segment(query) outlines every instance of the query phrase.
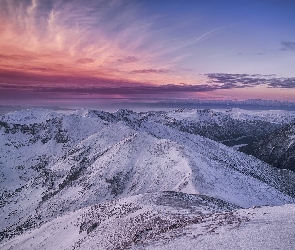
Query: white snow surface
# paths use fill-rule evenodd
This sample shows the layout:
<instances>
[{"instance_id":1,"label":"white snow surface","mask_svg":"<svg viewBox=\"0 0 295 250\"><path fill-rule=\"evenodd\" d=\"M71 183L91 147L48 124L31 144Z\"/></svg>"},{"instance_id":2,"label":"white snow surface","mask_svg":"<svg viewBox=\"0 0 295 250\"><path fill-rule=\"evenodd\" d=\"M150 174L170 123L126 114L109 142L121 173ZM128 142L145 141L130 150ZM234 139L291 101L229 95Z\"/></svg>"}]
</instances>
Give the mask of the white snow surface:
<instances>
[{"instance_id":1,"label":"white snow surface","mask_svg":"<svg viewBox=\"0 0 295 250\"><path fill-rule=\"evenodd\" d=\"M19 249L23 250L52 249L135 249L269 249L294 249L295 237L295 204L275 207L258 207L246 209L237 209L232 205L205 196L187 195L179 193L168 192L134 196L81 209L64 215L44 224L39 228L28 232L0 245L1 249Z\"/></svg>"},{"instance_id":2,"label":"white snow surface","mask_svg":"<svg viewBox=\"0 0 295 250\"><path fill-rule=\"evenodd\" d=\"M195 109L191 109L185 108L187 109L181 109L173 111L167 112L167 116L180 120L186 119L189 120L202 122L207 121L212 122L212 121L216 122L221 119L226 117L230 117L236 120L247 121L265 121L280 124L284 123L286 124L294 121L295 117L295 111L275 110L245 110L237 108L226 110L217 110L219 109L206 110L206 113L202 113L198 112L199 111Z\"/></svg>"},{"instance_id":3,"label":"white snow surface","mask_svg":"<svg viewBox=\"0 0 295 250\"><path fill-rule=\"evenodd\" d=\"M280 249L293 250L295 245L295 230L294 226L295 220L295 204L277 207L272 207L252 208L234 211L233 216L237 216L238 220L237 224L226 223L225 219L227 215L221 214L215 214L215 218L204 223L187 226L178 237L171 237L171 232L164 233L161 237L162 240L158 241L151 240L149 243L135 246L131 249L143 249L168 250L173 249L178 250L182 249L191 250L199 249L206 250L213 249L226 250L233 249L274 250Z\"/></svg>"},{"instance_id":4,"label":"white snow surface","mask_svg":"<svg viewBox=\"0 0 295 250\"><path fill-rule=\"evenodd\" d=\"M120 249L121 245L113 245L112 234L120 238L122 233L122 246L129 246L140 250L140 244L145 244L145 236L130 234L136 224L132 218L136 217L139 224L135 232L147 236L148 249L169 249L170 240L162 245L152 241L158 234L162 235L173 229L173 221L180 217L180 227L190 232L186 224L196 224L200 212L202 219L210 211L209 220L214 220L217 212L228 214L232 208L249 208L253 206L281 206L288 203L294 203L294 198L288 195L284 181L277 180L278 170L255 158L244 154L224 145L204 137L182 131L166 124L169 119L200 119L200 113L192 110L138 113L126 110L120 110L114 113L84 110L61 112L39 109L33 109L6 114L0 118L0 190L1 194L0 219L0 231L3 237L0 249ZM182 199L194 200L201 195L208 195L209 205L192 204L186 208L180 208L174 204L165 206L146 201L162 195L163 191L191 194ZM198 236L190 240L192 248L183 248L186 236L180 236L171 241L171 248L180 249L196 249ZM159 210L161 220L168 221L165 228L159 227L156 231L146 232L146 226L155 223L153 215ZM291 205L272 209L266 208L278 216L277 228L287 209L295 209ZM99 210L99 216L106 216L101 224L97 225L89 217L90 211ZM202 115L202 120L218 122L219 117L213 112L209 111ZM234 236L230 233L244 229L239 226L233 230L226 230L230 225L226 223L224 231L229 243ZM214 248L205 241L212 233L205 231L202 240L204 249ZM213 198L222 200L227 204L218 208L209 202ZM242 209L234 215L233 223L240 223L238 217L244 222ZM248 236L256 224L245 222L248 229L242 233ZM127 215L116 212L118 206L127 209ZM212 234L217 243L221 234ZM261 220L261 224L269 222L265 215ZM273 120L272 114L263 118ZM83 218L87 220L87 228L83 223ZM294 222L294 217L290 216L290 220ZM203 231L197 227L196 232ZM280 122L285 123L285 117ZM149 219L145 223L145 216ZM270 226L267 230L274 229Z\"/></svg>"}]
</instances>

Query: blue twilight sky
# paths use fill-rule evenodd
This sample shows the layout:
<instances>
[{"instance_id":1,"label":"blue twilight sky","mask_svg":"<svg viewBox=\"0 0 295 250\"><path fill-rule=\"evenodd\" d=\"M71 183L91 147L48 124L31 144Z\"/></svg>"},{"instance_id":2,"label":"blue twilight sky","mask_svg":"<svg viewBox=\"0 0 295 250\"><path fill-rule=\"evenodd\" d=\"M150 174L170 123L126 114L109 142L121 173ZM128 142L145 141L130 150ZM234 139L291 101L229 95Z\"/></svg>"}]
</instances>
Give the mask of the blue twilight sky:
<instances>
[{"instance_id":1,"label":"blue twilight sky","mask_svg":"<svg viewBox=\"0 0 295 250\"><path fill-rule=\"evenodd\" d=\"M0 98L3 102L16 99L78 98L177 99L195 98L202 99L242 99L257 98L295 101L295 0L262 0L258 1L204 0L191 1L187 0L90 0L86 1L72 0L0 0Z\"/></svg>"},{"instance_id":2,"label":"blue twilight sky","mask_svg":"<svg viewBox=\"0 0 295 250\"><path fill-rule=\"evenodd\" d=\"M184 65L202 73L220 72L229 73L270 74L276 74L284 76L294 76L295 68L295 1L278 1L274 0L246 1L191 1L187 0L179 1L162 1L148 1L145 3L149 10L148 15L159 15L159 21L154 28L171 28L171 39L179 37L185 37L200 36L205 33L212 32L204 41L194 44L183 49L181 52L185 51L190 55L183 60Z\"/></svg>"}]
</instances>

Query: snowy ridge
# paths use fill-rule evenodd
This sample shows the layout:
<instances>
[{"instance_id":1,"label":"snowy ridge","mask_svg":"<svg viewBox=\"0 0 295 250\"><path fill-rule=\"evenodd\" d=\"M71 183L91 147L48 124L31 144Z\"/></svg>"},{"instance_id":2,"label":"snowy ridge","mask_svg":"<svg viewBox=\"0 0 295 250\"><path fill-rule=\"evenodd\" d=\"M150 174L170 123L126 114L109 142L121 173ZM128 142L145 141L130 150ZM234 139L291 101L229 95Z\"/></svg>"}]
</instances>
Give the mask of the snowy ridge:
<instances>
[{"instance_id":1,"label":"snowy ridge","mask_svg":"<svg viewBox=\"0 0 295 250\"><path fill-rule=\"evenodd\" d=\"M24 240L29 243L30 232L35 232L41 243L33 241L34 247L52 244L43 238L45 228L54 228L65 223L68 234L78 226L83 228L71 236L65 246L60 245L57 249L75 247L85 249L83 244L91 249L98 241L85 237L88 231L100 227L87 222L85 228L80 224L82 214L102 204L121 204L121 198L128 203L135 200L137 205L130 205L146 207L145 201L152 202L152 208L145 208L139 212L142 217L146 210L151 211L160 205L153 201L159 196L162 201L166 199L173 212L168 221L174 221L178 202L172 200L184 199L187 204L192 198L195 202L193 210L209 210L215 215L216 204L223 204L220 209L246 208L258 205L281 205L295 202L295 174L290 171L280 171L259 160L214 141L187 130L191 124L224 124L224 121L242 120L240 113L237 118L231 118L233 111L221 113L214 111L182 110L167 112L152 112L138 113L128 110L120 110L114 113L86 110L63 112L34 109L7 114L0 119L0 163L1 221L0 234L3 246L7 247L16 244L16 249L23 249ZM278 119L273 120L264 114L264 124L278 124ZM106 225L120 222L115 220L126 216L121 214L107 221ZM107 235L101 234L101 230L95 235L107 240ZM163 234L160 229L147 235ZM122 241L133 239L133 245L135 236L129 236ZM116 232L122 231L121 227L114 226ZM287 122L282 114L281 125ZM105 216L106 211L99 211L100 216ZM171 230L169 222L165 232ZM256 116L246 121L257 120ZM115 245L108 249L116 249ZM54 237L58 237L58 230ZM135 227L131 222L130 227Z\"/></svg>"},{"instance_id":2,"label":"snowy ridge","mask_svg":"<svg viewBox=\"0 0 295 250\"><path fill-rule=\"evenodd\" d=\"M165 232L170 229L180 230L188 225L195 223L200 223L211 218L215 212L229 212L237 207L219 200L204 196L186 195L181 193L169 192L160 193L148 194L129 197L84 208L75 212L69 213L52 221L29 233L19 237L3 245L3 249L9 249L12 245L14 249L30 249L32 244L34 249L52 249L53 245L55 249L70 249L77 247L80 249L126 249L126 247L130 247L135 243L140 243L154 238L158 235ZM237 218L231 217L232 223L238 223ZM62 239L67 238L72 240L68 242ZM37 237L37 242L33 239Z\"/></svg>"}]
</instances>

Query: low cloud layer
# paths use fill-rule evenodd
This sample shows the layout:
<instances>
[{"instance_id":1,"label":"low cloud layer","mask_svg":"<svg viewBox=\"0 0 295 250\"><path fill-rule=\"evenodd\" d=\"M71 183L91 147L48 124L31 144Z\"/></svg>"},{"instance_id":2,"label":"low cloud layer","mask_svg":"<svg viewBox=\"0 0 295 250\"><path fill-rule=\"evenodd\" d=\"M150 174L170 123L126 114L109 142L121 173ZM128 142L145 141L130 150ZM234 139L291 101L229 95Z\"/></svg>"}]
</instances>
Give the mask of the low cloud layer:
<instances>
[{"instance_id":1,"label":"low cloud layer","mask_svg":"<svg viewBox=\"0 0 295 250\"><path fill-rule=\"evenodd\" d=\"M161 74L163 73L167 73L171 72L167 69L142 69L140 70L134 70L130 72L132 73L147 74L152 73Z\"/></svg>"},{"instance_id":2,"label":"low cloud layer","mask_svg":"<svg viewBox=\"0 0 295 250\"><path fill-rule=\"evenodd\" d=\"M218 83L229 86L230 85L234 88L238 88L255 87L261 85L263 85L270 88L294 88L295 90L295 77L279 77L272 75L260 75L254 74L256 75L246 74L230 74L214 73L212 74L206 74L206 75L209 79L210 82L214 84Z\"/></svg>"},{"instance_id":3,"label":"low cloud layer","mask_svg":"<svg viewBox=\"0 0 295 250\"><path fill-rule=\"evenodd\" d=\"M281 42L282 48L282 50L288 50L295 51L295 42L293 41L283 41Z\"/></svg>"},{"instance_id":4,"label":"low cloud layer","mask_svg":"<svg viewBox=\"0 0 295 250\"><path fill-rule=\"evenodd\" d=\"M253 88L260 86L264 86L266 90L271 88L290 89L295 89L295 78L282 78L274 76L239 74L226 74L218 73L206 74L202 84L184 84L186 83L156 85L145 82L128 81L123 79L119 80L114 80L102 78L69 76L64 77L60 76L55 76L31 75L22 73L4 72L0 72L0 90L5 90L11 93L17 90L38 93L53 93L67 95L85 95L116 96L124 98L131 98L135 96L148 96L151 98L156 95L160 95L165 96L173 94L174 95L185 96L186 94L197 93L212 92L220 90L227 90ZM42 68L39 70L47 70ZM17 83L21 80L21 84Z\"/></svg>"}]
</instances>

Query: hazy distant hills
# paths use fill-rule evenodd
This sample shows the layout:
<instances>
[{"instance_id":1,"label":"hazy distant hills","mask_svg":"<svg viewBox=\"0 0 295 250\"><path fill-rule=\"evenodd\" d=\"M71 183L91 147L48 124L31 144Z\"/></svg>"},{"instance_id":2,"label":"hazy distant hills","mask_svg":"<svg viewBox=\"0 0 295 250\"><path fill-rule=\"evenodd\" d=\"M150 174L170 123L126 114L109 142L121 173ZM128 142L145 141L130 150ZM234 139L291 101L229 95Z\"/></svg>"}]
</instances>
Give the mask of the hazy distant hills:
<instances>
[{"instance_id":1,"label":"hazy distant hills","mask_svg":"<svg viewBox=\"0 0 295 250\"><path fill-rule=\"evenodd\" d=\"M147 244L152 246L161 236L182 235L191 226L197 227L190 232L196 236L199 229L201 235L211 234L215 224L221 230L238 227L250 219L246 216L232 213L233 209L267 205L277 206L295 202L295 172L275 168L252 156L247 155L217 141L238 147L279 129L283 129L294 121L295 113L285 111L260 111L254 112L239 110L218 111L185 109L173 111L144 112L138 113L128 110L119 110L113 113L93 110L65 111L53 111L41 109L31 109L7 114L0 118L0 166L1 220L0 227L2 244L1 249L52 249L52 244L56 244L56 249L123 249L128 246L136 248ZM285 213L283 208L271 213ZM289 134L294 134L290 128Z\"/></svg>"},{"instance_id":2,"label":"hazy distant hills","mask_svg":"<svg viewBox=\"0 0 295 250\"><path fill-rule=\"evenodd\" d=\"M272 100L252 99L244 100L207 100L189 99L187 100L169 100L161 101L157 102L154 106L168 107L179 108L200 108L198 109L207 108L216 108L214 109L223 108L228 108L226 109L237 108L255 110L286 110L295 111L295 102L284 101Z\"/></svg>"}]
</instances>

